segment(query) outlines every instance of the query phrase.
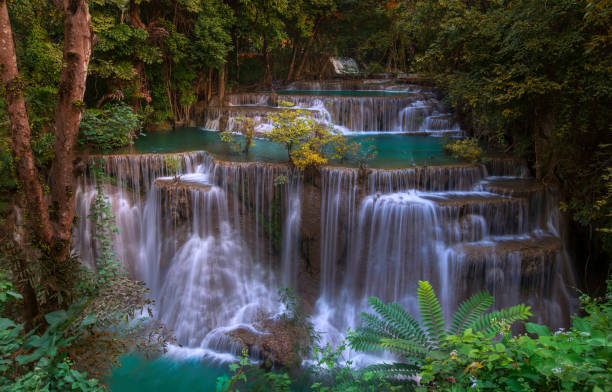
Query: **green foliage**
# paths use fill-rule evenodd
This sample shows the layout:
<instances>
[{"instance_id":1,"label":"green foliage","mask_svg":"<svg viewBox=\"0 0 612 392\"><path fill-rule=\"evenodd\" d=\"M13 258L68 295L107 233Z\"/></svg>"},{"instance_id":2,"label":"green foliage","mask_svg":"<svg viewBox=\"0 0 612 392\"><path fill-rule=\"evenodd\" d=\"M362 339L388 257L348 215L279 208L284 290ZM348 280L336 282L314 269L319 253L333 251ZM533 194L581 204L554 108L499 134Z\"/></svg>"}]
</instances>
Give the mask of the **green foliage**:
<instances>
[{"instance_id":1,"label":"green foliage","mask_svg":"<svg viewBox=\"0 0 612 392\"><path fill-rule=\"evenodd\" d=\"M14 188L16 185L13 169L12 147L12 143L10 138L2 135L0 138L0 190L8 190Z\"/></svg>"},{"instance_id":2,"label":"green foliage","mask_svg":"<svg viewBox=\"0 0 612 392\"><path fill-rule=\"evenodd\" d=\"M353 142L347 145L345 155L344 153L344 158L353 162L357 163L361 169L366 169L371 161L377 157L378 153L375 143L374 145L374 139L366 139L361 143L357 142Z\"/></svg>"},{"instance_id":3,"label":"green foliage","mask_svg":"<svg viewBox=\"0 0 612 392\"><path fill-rule=\"evenodd\" d=\"M105 285L109 283L112 279L116 278L120 270L120 263L114 250L114 235L120 231L115 224L115 218L112 212L110 202L103 189L103 185L108 179L103 171L97 165L93 170L97 179L96 186L96 195L91 205L89 218L95 223L95 229L93 237L97 242L96 260L95 260L98 271L98 276L99 284Z\"/></svg>"},{"instance_id":4,"label":"green foliage","mask_svg":"<svg viewBox=\"0 0 612 392\"><path fill-rule=\"evenodd\" d=\"M520 305L485 314L486 310L492 305L493 299L488 293L478 293L462 303L452 319L451 326L447 331L441 307L429 282L420 281L417 293L422 325L399 305L395 303L386 304L376 297L370 297L369 302L378 315L362 313L361 317L364 324L348 337L351 347L359 351L386 351L397 355L403 361L391 364L377 365L369 369L391 376L404 375L414 375L432 351L441 346L449 333L461 333L468 329L481 332L483 336L494 337L505 331L515 321L527 319L531 314L528 306Z\"/></svg>"},{"instance_id":5,"label":"green foliage","mask_svg":"<svg viewBox=\"0 0 612 392\"><path fill-rule=\"evenodd\" d=\"M240 151L246 155L248 155L249 150L255 143L254 139L256 134L255 128L256 124L254 119L240 117L235 120L238 127L238 135L230 131L221 132L220 137L221 141L230 145L233 150Z\"/></svg>"},{"instance_id":6,"label":"green foliage","mask_svg":"<svg viewBox=\"0 0 612 392\"><path fill-rule=\"evenodd\" d=\"M303 308L303 301L292 288L279 289L279 295L281 302L284 306L284 310L280 317L283 320L287 320L297 333L295 340L296 349L295 351L299 357L294 359L298 363L302 357L310 353L315 344L319 341L320 338L312 323Z\"/></svg>"},{"instance_id":7,"label":"green foliage","mask_svg":"<svg viewBox=\"0 0 612 392\"><path fill-rule=\"evenodd\" d=\"M194 25L193 33L194 37L191 43L192 47L194 61L213 68L218 68L225 63L229 52L231 48L232 40L230 33L230 29L235 21L233 10L226 4L218 0L211 0L202 2L202 8L198 15Z\"/></svg>"},{"instance_id":8,"label":"green foliage","mask_svg":"<svg viewBox=\"0 0 612 392\"><path fill-rule=\"evenodd\" d=\"M79 144L86 145L106 151L131 144L134 138L141 128L141 118L136 114L132 110L129 106L121 104L117 104L109 106L103 110L95 109L87 109L84 114L80 125Z\"/></svg>"},{"instance_id":9,"label":"green foliage","mask_svg":"<svg viewBox=\"0 0 612 392\"><path fill-rule=\"evenodd\" d=\"M406 382L391 381L382 373L373 368L369 370L362 371L358 371L352 368L353 363L345 358L349 353L346 341L344 341L334 349L328 343L325 347L319 348L315 348L314 355L314 359L315 365L310 369L313 373L313 377L315 381L311 386L311 391L322 392L340 392L349 391L353 392L364 391L374 392L383 391L403 391L408 390L414 384L410 381Z\"/></svg>"},{"instance_id":10,"label":"green foliage","mask_svg":"<svg viewBox=\"0 0 612 392\"><path fill-rule=\"evenodd\" d=\"M36 390L54 392L62 392L68 390L73 390L85 392L100 392L104 390L95 379L88 379L86 374L75 370L71 361L66 355L58 350L67 346L76 338L65 334L67 327L75 316L82 308L82 302L73 305L66 311L55 311L44 316L48 326L42 335L37 335L32 332L23 333L23 325L7 318L0 318L0 391L15 392L20 391L27 392ZM20 300L21 296L13 290L11 283L6 281L0 274L0 311L9 301Z\"/></svg>"},{"instance_id":11,"label":"green foliage","mask_svg":"<svg viewBox=\"0 0 612 392\"><path fill-rule=\"evenodd\" d=\"M530 323L526 323L526 329L533 337L525 334L513 337L508 330L501 341L492 340L490 336L469 328L457 334L446 337L440 348L429 353L427 360L420 373L423 391L434 389L463 391L471 389L482 390L527 391L602 391L609 390L612 379L612 366L610 360L612 356L612 281L608 281L608 290L605 298L594 300L586 296L582 296L582 309L586 313L585 317L574 317L570 331L560 330L553 334L547 326Z\"/></svg>"},{"instance_id":12,"label":"green foliage","mask_svg":"<svg viewBox=\"0 0 612 392\"><path fill-rule=\"evenodd\" d=\"M477 139L473 138L464 138L453 141L449 141L443 145L444 150L456 159L466 161L472 163L476 163L480 161L482 157L483 150L479 145Z\"/></svg>"},{"instance_id":13,"label":"green foliage","mask_svg":"<svg viewBox=\"0 0 612 392\"><path fill-rule=\"evenodd\" d=\"M233 373L231 377L225 376L218 377L216 381L216 392L223 392L242 391L265 392L269 391L278 392L290 392L291 380L287 373L278 373L266 371L250 362L247 349L243 349L238 363L233 363L229 365L229 370Z\"/></svg>"},{"instance_id":14,"label":"green foliage","mask_svg":"<svg viewBox=\"0 0 612 392\"><path fill-rule=\"evenodd\" d=\"M371 392L394 391L405 391L408 383L400 381L390 381L377 372L369 371L360 372L351 368L352 362L344 360L344 353L348 350L344 340L335 350L328 344L323 348L314 348L314 365L308 369L310 378L300 377L291 378L286 372L267 371L249 361L247 349L243 350L239 362L230 365L231 376L223 376L216 379L216 391L222 392L239 391L268 391L281 392L293 390L309 390L315 392L356 392L367 391ZM309 383L309 389L305 388Z\"/></svg>"},{"instance_id":15,"label":"green foliage","mask_svg":"<svg viewBox=\"0 0 612 392\"><path fill-rule=\"evenodd\" d=\"M170 155L166 155L164 158L165 168L168 174L174 175L175 179L179 179L179 174L182 170L183 161L180 156Z\"/></svg>"}]
</instances>

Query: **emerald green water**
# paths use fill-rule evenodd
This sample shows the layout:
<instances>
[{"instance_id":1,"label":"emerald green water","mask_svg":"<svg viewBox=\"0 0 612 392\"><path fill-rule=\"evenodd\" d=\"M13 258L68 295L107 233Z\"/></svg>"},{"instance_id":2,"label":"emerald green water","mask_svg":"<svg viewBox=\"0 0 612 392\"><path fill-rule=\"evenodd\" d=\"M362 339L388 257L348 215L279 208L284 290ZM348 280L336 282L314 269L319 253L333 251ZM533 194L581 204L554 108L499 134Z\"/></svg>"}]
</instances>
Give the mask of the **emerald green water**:
<instances>
[{"instance_id":1,"label":"emerald green water","mask_svg":"<svg viewBox=\"0 0 612 392\"><path fill-rule=\"evenodd\" d=\"M227 144L221 141L218 132L197 128L180 128L173 131L158 131L139 137L131 147L120 151L120 153L166 153L203 150L222 160L243 162L248 161L271 162L287 162L287 153L283 146L261 138L256 139L255 145L251 147L248 155L235 151ZM373 143L376 147L377 155L368 165L374 168L398 168L419 165L437 165L450 164L457 161L444 154L440 138L431 136L422 136L399 134L356 134L346 136L349 142L358 142L364 147ZM348 160L341 162L331 162L333 164L351 167L357 166L357 162Z\"/></svg>"},{"instance_id":2,"label":"emerald green water","mask_svg":"<svg viewBox=\"0 0 612 392\"><path fill-rule=\"evenodd\" d=\"M388 97L414 94L409 91L393 90L276 90L275 94L292 95L301 95L324 96L351 96L358 97L362 96L371 97Z\"/></svg>"},{"instance_id":3,"label":"emerald green water","mask_svg":"<svg viewBox=\"0 0 612 392\"><path fill-rule=\"evenodd\" d=\"M127 355L121 361L121 366L114 369L109 380L109 387L112 392L190 392L195 391L202 392L215 391L216 378L228 373L224 368L216 365L203 363L197 360L177 361L166 358L146 359L137 355Z\"/></svg>"}]
</instances>

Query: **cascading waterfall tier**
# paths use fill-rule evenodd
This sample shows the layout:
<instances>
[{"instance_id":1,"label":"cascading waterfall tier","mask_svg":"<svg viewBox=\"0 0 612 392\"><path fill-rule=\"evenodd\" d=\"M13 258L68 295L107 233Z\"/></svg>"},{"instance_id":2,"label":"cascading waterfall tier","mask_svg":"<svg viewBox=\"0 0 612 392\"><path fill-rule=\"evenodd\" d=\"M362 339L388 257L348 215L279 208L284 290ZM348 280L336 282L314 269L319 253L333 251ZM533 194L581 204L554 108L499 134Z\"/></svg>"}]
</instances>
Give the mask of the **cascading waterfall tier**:
<instances>
[{"instance_id":1,"label":"cascading waterfall tier","mask_svg":"<svg viewBox=\"0 0 612 392\"><path fill-rule=\"evenodd\" d=\"M280 108L282 102L294 103L294 108L305 110L314 118L344 133L359 132L391 132L421 134L460 134L461 130L448 112L431 91L421 87L404 85L402 91L387 93L383 90L371 88L364 91L341 95L311 90L287 90L281 93L241 93L228 95L229 107L208 110L205 120L205 126L210 129L237 131L237 118L246 117L254 119L257 125L256 131L263 133L270 129L271 124L266 118L267 114Z\"/></svg>"},{"instance_id":2,"label":"cascading waterfall tier","mask_svg":"<svg viewBox=\"0 0 612 392\"><path fill-rule=\"evenodd\" d=\"M529 171L523 162L493 159L486 165L465 165L434 167L421 167L393 170L369 170L361 180L357 169L323 169L322 174L322 229L323 235L321 253L321 295L316 303L313 318L325 341L338 343L347 329L358 325L360 312L369 310L367 298L375 295L386 301L396 301L417 316L416 291L418 280L429 280L438 293L445 313L449 316L462 300L481 290L488 290L496 297L495 308L525 303L534 307L535 320L556 327L566 326L575 307L575 296L567 290L575 284L571 264L564 247L556 194L528 176ZM350 224L351 230L341 230Z\"/></svg>"},{"instance_id":3,"label":"cascading waterfall tier","mask_svg":"<svg viewBox=\"0 0 612 392\"><path fill-rule=\"evenodd\" d=\"M565 249L556 193L529 177L529 169L521 162L495 158L482 165L426 166L392 170L325 167L318 173L305 176L282 164L220 162L204 152L163 155L117 155L91 158L89 165L98 165L112 181L101 184L92 172L81 178L77 196L78 223L74 233L74 248L91 268L95 268L95 227L87 216L99 184L110 200L120 231L115 238L116 254L133 278L146 282L156 303L156 316L171 329L184 349L177 351L223 358L240 350L233 338L237 333L264 337L268 332L259 329L261 319L273 317L282 309L277 292L282 287L298 288L312 311L312 319L323 340L336 343L344 337L347 328L359 325L359 312L368 310L367 297L374 295L386 301L397 301L416 316L416 288L418 280L429 280L435 287L446 314L453 312L459 302L475 292L486 289L496 296L496 308L524 302L534 307L535 320L555 326L566 325L575 303L567 287L574 285L573 274Z\"/></svg>"},{"instance_id":4,"label":"cascading waterfall tier","mask_svg":"<svg viewBox=\"0 0 612 392\"><path fill-rule=\"evenodd\" d=\"M174 332L178 343L199 353L218 357L227 352L239 353L240 347L227 335L233 331L280 312L277 289L295 284L297 280L294 258L300 221L301 178L286 166L266 164L236 164L216 161L204 153L187 153L174 155L107 156L90 161L91 165L98 164L113 181L102 186L108 196L120 231L114 238L118 257L133 277L146 283L156 303L157 317ZM93 226L88 218L90 205L96 193L97 178L84 176L78 190L77 214L81 217L75 232L74 246L88 266L93 267L96 244L93 238ZM168 158L179 159L178 172L171 175ZM286 184L275 184L275 179L282 175L287 178Z\"/></svg>"}]
</instances>

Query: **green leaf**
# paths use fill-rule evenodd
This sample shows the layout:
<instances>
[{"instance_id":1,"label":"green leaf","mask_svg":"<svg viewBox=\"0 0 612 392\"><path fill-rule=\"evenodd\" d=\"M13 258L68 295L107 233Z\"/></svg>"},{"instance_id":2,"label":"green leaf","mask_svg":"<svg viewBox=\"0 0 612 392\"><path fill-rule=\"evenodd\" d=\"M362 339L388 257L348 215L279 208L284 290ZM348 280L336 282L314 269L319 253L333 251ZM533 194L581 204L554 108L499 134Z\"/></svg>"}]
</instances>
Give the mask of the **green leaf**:
<instances>
[{"instance_id":1,"label":"green leaf","mask_svg":"<svg viewBox=\"0 0 612 392\"><path fill-rule=\"evenodd\" d=\"M419 281L419 286L417 290L417 295L421 317L423 321L423 325L427 331L431 341L438 346L445 335L445 324L441 307L430 283L426 281Z\"/></svg>"},{"instance_id":2,"label":"green leaf","mask_svg":"<svg viewBox=\"0 0 612 392\"><path fill-rule=\"evenodd\" d=\"M62 310L58 310L47 314L45 316L45 320L49 323L50 327L55 326L64 322L68 319L68 315L66 311Z\"/></svg>"},{"instance_id":3,"label":"green leaf","mask_svg":"<svg viewBox=\"0 0 612 392\"><path fill-rule=\"evenodd\" d=\"M529 322L528 321L525 325L527 332L538 335L539 336L548 336L552 335L550 330L547 326L533 323Z\"/></svg>"},{"instance_id":4,"label":"green leaf","mask_svg":"<svg viewBox=\"0 0 612 392\"><path fill-rule=\"evenodd\" d=\"M486 310L493 304L494 298L486 292L482 292L474 295L462 303L457 311L453 316L450 332L454 334L459 334L483 315Z\"/></svg>"}]
</instances>

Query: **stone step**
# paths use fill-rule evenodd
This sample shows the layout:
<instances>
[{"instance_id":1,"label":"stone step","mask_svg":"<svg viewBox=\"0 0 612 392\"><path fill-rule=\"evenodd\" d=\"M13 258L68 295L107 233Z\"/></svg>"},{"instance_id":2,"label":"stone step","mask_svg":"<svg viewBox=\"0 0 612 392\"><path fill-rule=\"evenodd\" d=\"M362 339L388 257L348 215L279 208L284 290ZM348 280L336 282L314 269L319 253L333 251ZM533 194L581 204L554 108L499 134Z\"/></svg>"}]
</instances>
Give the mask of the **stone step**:
<instances>
[{"instance_id":1,"label":"stone step","mask_svg":"<svg viewBox=\"0 0 612 392\"><path fill-rule=\"evenodd\" d=\"M563 251L563 243L557 236L543 235L491 237L482 241L458 244L451 248L449 257L451 263L469 265L477 269L501 268L506 274L513 272L522 276L534 276L544 273L557 262Z\"/></svg>"},{"instance_id":2,"label":"stone step","mask_svg":"<svg viewBox=\"0 0 612 392\"><path fill-rule=\"evenodd\" d=\"M511 198L485 192L449 192L445 193L426 194L422 197L435 203L438 222L443 229L444 237L447 243L466 241L477 241L488 235L501 235L520 234L536 229L530 220L527 200L523 198Z\"/></svg>"},{"instance_id":3,"label":"stone step","mask_svg":"<svg viewBox=\"0 0 612 392\"><path fill-rule=\"evenodd\" d=\"M456 207L463 208L482 205L495 206L510 204L521 204L526 202L525 198L513 197L507 197L487 192L449 192L443 193L423 194L423 198L430 200L436 203L436 205L444 207Z\"/></svg>"},{"instance_id":4,"label":"stone step","mask_svg":"<svg viewBox=\"0 0 612 392\"><path fill-rule=\"evenodd\" d=\"M540 182L535 179L529 178L518 178L514 179L502 178L485 178L481 184L481 188L485 191L507 196L530 197L545 192L545 186Z\"/></svg>"}]
</instances>

